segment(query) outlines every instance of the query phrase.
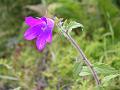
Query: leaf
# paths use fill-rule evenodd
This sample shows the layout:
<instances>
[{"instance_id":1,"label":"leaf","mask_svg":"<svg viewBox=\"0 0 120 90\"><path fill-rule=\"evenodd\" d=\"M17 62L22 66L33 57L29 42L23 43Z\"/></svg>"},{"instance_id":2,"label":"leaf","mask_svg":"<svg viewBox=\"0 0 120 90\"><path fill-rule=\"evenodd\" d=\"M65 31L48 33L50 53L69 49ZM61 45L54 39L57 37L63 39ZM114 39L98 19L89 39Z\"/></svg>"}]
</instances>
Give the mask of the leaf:
<instances>
[{"instance_id":1,"label":"leaf","mask_svg":"<svg viewBox=\"0 0 120 90\"><path fill-rule=\"evenodd\" d=\"M107 86L107 82L108 82L112 79L117 78L115 77L120 76L120 74L115 74L113 75L109 75L103 78L102 80L103 86Z\"/></svg>"},{"instance_id":2,"label":"leaf","mask_svg":"<svg viewBox=\"0 0 120 90\"><path fill-rule=\"evenodd\" d=\"M115 68L111 67L108 65L101 63L97 64L94 65L96 71L101 74L108 75L113 74L114 72L114 74L118 72Z\"/></svg>"},{"instance_id":3,"label":"leaf","mask_svg":"<svg viewBox=\"0 0 120 90\"><path fill-rule=\"evenodd\" d=\"M82 69L83 65L83 63L81 62L76 62L74 66L74 70L73 71L75 76L78 76Z\"/></svg>"},{"instance_id":4,"label":"leaf","mask_svg":"<svg viewBox=\"0 0 120 90\"><path fill-rule=\"evenodd\" d=\"M32 5L28 5L24 7L27 8L36 12L39 14L44 16L46 14L46 10L47 10L47 14L48 16L52 16L53 13L54 15L55 10L60 7L63 6L59 3L54 3L47 5L47 8L46 5L42 3L43 4ZM44 1L46 0L42 0ZM46 2L45 1L45 3L46 3Z\"/></svg>"},{"instance_id":5,"label":"leaf","mask_svg":"<svg viewBox=\"0 0 120 90\"><path fill-rule=\"evenodd\" d=\"M79 74L79 76L86 76L91 74L91 73L87 67L88 66L83 66L82 70Z\"/></svg>"},{"instance_id":6,"label":"leaf","mask_svg":"<svg viewBox=\"0 0 120 90\"><path fill-rule=\"evenodd\" d=\"M21 87L16 87L18 88L11 89L14 90L21 90Z\"/></svg>"},{"instance_id":7,"label":"leaf","mask_svg":"<svg viewBox=\"0 0 120 90\"><path fill-rule=\"evenodd\" d=\"M68 26L68 30L70 30L70 31L75 28L82 27L83 29L83 25L74 21L72 21L68 24L67 28Z\"/></svg>"},{"instance_id":8,"label":"leaf","mask_svg":"<svg viewBox=\"0 0 120 90\"><path fill-rule=\"evenodd\" d=\"M44 15L46 12L45 13L46 9L45 5L41 4L37 4L39 5L28 5L24 7L27 8L36 12L41 15Z\"/></svg>"},{"instance_id":9,"label":"leaf","mask_svg":"<svg viewBox=\"0 0 120 90\"><path fill-rule=\"evenodd\" d=\"M111 67L107 65L100 63L99 64L95 64L93 67L98 74L107 75L113 74L114 72L114 74L118 72L118 71ZM80 74L79 72L79 76L82 76L91 75L91 73L87 66L84 66L81 72Z\"/></svg>"},{"instance_id":10,"label":"leaf","mask_svg":"<svg viewBox=\"0 0 120 90\"><path fill-rule=\"evenodd\" d=\"M0 68L3 67L7 69L12 69L12 68L9 64L7 60L3 59L0 59Z\"/></svg>"},{"instance_id":11,"label":"leaf","mask_svg":"<svg viewBox=\"0 0 120 90\"><path fill-rule=\"evenodd\" d=\"M70 32L74 29L79 27L83 28L83 25L74 21L70 21L69 24L66 19L63 26L64 29L65 27L66 31L67 29L69 33ZM82 28L82 30L83 30L83 29Z\"/></svg>"},{"instance_id":12,"label":"leaf","mask_svg":"<svg viewBox=\"0 0 120 90\"><path fill-rule=\"evenodd\" d=\"M104 83L110 81L112 79L118 77L116 76L120 76L120 74L116 74L114 75L109 75L103 78L102 82Z\"/></svg>"},{"instance_id":13,"label":"leaf","mask_svg":"<svg viewBox=\"0 0 120 90\"><path fill-rule=\"evenodd\" d=\"M4 79L15 80L19 80L17 78L9 76L0 75L0 78Z\"/></svg>"}]
</instances>

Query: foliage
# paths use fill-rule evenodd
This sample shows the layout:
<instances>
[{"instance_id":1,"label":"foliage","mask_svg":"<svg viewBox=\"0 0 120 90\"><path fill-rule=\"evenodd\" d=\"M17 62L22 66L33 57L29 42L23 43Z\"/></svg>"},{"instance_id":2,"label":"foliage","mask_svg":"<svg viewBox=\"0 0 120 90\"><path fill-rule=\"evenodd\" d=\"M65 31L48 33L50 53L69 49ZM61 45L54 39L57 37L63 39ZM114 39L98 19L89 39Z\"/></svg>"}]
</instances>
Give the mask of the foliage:
<instances>
[{"instance_id":1,"label":"foliage","mask_svg":"<svg viewBox=\"0 0 120 90\"><path fill-rule=\"evenodd\" d=\"M0 90L44 90L42 89L49 90L92 90L96 89L95 82L89 70L86 66L80 59L77 53L67 40L60 34L57 28L53 31L53 43L47 46L47 47L42 53L38 52L35 48L34 42L25 41L23 38L23 34L27 27L24 22L24 17L30 15L37 17L38 16L42 16L37 12L25 7L28 5L34 5L39 4L41 5L44 0L40 1L41 0L0 0L0 19L1 17L0 24ZM49 10L52 10L50 6L54 4L59 5L59 7L51 7L55 10L51 12L58 17L70 20L74 22L69 23L68 29L74 28L74 25L79 26L84 25L84 31L81 30L81 28L77 28L70 33L78 43L82 49L85 53L88 59L92 62L95 69L98 73L102 83L100 90L120 90L120 49L120 26L119 28L120 20L120 8L119 0L46 0L44 4L48 5ZM77 21L77 23L73 21L73 20Z\"/></svg>"}]
</instances>

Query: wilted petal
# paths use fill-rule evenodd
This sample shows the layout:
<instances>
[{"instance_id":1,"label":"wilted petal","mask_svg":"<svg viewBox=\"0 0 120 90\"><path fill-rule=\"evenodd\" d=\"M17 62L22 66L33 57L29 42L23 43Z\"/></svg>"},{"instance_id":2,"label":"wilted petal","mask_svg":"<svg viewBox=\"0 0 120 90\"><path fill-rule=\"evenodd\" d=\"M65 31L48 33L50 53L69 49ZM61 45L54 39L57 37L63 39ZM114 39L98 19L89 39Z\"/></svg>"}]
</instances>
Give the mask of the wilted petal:
<instances>
[{"instance_id":1,"label":"wilted petal","mask_svg":"<svg viewBox=\"0 0 120 90\"><path fill-rule=\"evenodd\" d=\"M31 40L35 38L43 32L41 29L41 25L36 25L36 26L28 28L24 34L24 38L27 40Z\"/></svg>"},{"instance_id":2,"label":"wilted petal","mask_svg":"<svg viewBox=\"0 0 120 90\"><path fill-rule=\"evenodd\" d=\"M46 44L46 38L42 32L42 35L38 36L36 41L36 45L39 51L41 51L45 48Z\"/></svg>"}]
</instances>

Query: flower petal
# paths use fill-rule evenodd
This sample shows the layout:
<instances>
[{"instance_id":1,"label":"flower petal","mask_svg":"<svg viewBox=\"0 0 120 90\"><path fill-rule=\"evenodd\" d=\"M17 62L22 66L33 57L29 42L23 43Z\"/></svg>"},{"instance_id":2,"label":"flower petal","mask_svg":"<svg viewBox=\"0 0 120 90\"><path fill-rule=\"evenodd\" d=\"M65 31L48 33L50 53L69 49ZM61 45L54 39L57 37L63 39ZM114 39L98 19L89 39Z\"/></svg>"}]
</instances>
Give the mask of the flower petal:
<instances>
[{"instance_id":1,"label":"flower petal","mask_svg":"<svg viewBox=\"0 0 120 90\"><path fill-rule=\"evenodd\" d=\"M37 25L33 27L28 28L26 32L24 34L24 38L27 40L31 40L35 38L43 32L41 29L42 25L40 24L41 25Z\"/></svg>"},{"instance_id":2,"label":"flower petal","mask_svg":"<svg viewBox=\"0 0 120 90\"><path fill-rule=\"evenodd\" d=\"M51 43L52 41L52 31L50 31L47 36L46 41L46 42Z\"/></svg>"},{"instance_id":3,"label":"flower petal","mask_svg":"<svg viewBox=\"0 0 120 90\"><path fill-rule=\"evenodd\" d=\"M54 27L54 21L51 19L47 18L47 27L45 31L47 33L45 34L47 38L46 37L46 42L51 43L52 41L52 31Z\"/></svg>"},{"instance_id":4,"label":"flower petal","mask_svg":"<svg viewBox=\"0 0 120 90\"><path fill-rule=\"evenodd\" d=\"M46 36L45 38L44 33L41 34L41 35L37 37L36 44L37 47L39 51L41 51L45 48L46 44Z\"/></svg>"},{"instance_id":5,"label":"flower petal","mask_svg":"<svg viewBox=\"0 0 120 90\"><path fill-rule=\"evenodd\" d=\"M46 25L47 23L47 19L48 18L44 17L39 18L44 21L45 21Z\"/></svg>"},{"instance_id":6,"label":"flower petal","mask_svg":"<svg viewBox=\"0 0 120 90\"><path fill-rule=\"evenodd\" d=\"M34 18L31 16L25 18L25 23L30 26L34 26L39 24L42 23L46 24L46 18L44 17L38 18Z\"/></svg>"},{"instance_id":7,"label":"flower petal","mask_svg":"<svg viewBox=\"0 0 120 90\"><path fill-rule=\"evenodd\" d=\"M25 18L25 23L30 26L31 26L35 25L39 23L39 20L35 18L34 18L31 16Z\"/></svg>"},{"instance_id":8,"label":"flower petal","mask_svg":"<svg viewBox=\"0 0 120 90\"><path fill-rule=\"evenodd\" d=\"M52 31L54 27L54 21L52 19L48 18L47 19L47 25L48 29Z\"/></svg>"}]
</instances>

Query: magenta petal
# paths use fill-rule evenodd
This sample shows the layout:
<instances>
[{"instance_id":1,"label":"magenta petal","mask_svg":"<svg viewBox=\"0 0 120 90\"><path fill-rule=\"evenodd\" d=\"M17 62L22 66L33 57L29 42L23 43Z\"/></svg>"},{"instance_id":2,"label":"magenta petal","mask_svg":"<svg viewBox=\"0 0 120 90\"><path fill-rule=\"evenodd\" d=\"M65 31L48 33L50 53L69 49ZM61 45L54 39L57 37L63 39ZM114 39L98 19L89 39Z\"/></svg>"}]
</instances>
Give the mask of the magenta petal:
<instances>
[{"instance_id":1,"label":"magenta petal","mask_svg":"<svg viewBox=\"0 0 120 90\"><path fill-rule=\"evenodd\" d=\"M52 41L52 32L49 32L49 33L46 39L46 42L51 43Z\"/></svg>"},{"instance_id":2,"label":"magenta petal","mask_svg":"<svg viewBox=\"0 0 120 90\"><path fill-rule=\"evenodd\" d=\"M31 40L35 38L43 32L41 29L41 25L37 25L33 27L31 27L28 29L27 30L24 34L24 38L27 40Z\"/></svg>"},{"instance_id":3,"label":"magenta petal","mask_svg":"<svg viewBox=\"0 0 120 90\"><path fill-rule=\"evenodd\" d=\"M27 40L31 40L36 38L36 45L39 51L41 51L45 48L46 44L47 43L51 43L52 41L52 31L54 27L54 21L52 19L44 17L38 18L34 18L30 16L28 17L26 17L25 20L26 24L31 27L28 29L27 30L24 34L24 38Z\"/></svg>"},{"instance_id":4,"label":"magenta petal","mask_svg":"<svg viewBox=\"0 0 120 90\"><path fill-rule=\"evenodd\" d=\"M25 18L25 23L28 25L33 27L33 26L43 23L41 24L46 24L46 20L47 21L45 17L42 17L38 19L39 18L34 18L30 16Z\"/></svg>"},{"instance_id":5,"label":"magenta petal","mask_svg":"<svg viewBox=\"0 0 120 90\"><path fill-rule=\"evenodd\" d=\"M47 23L48 29L52 31L54 27L54 21L52 19L48 18L47 19Z\"/></svg>"},{"instance_id":6,"label":"magenta petal","mask_svg":"<svg viewBox=\"0 0 120 90\"><path fill-rule=\"evenodd\" d=\"M45 34L47 38L46 37L46 42L51 43L52 41L52 31L54 27L54 21L51 19L47 18L47 23L46 34Z\"/></svg>"},{"instance_id":7,"label":"magenta petal","mask_svg":"<svg viewBox=\"0 0 120 90\"><path fill-rule=\"evenodd\" d=\"M34 18L30 16L25 18L25 23L30 26L32 26L36 25L40 23L39 19Z\"/></svg>"},{"instance_id":8,"label":"magenta petal","mask_svg":"<svg viewBox=\"0 0 120 90\"><path fill-rule=\"evenodd\" d=\"M44 17L39 18L42 20L47 24L47 19L48 18Z\"/></svg>"},{"instance_id":9,"label":"magenta petal","mask_svg":"<svg viewBox=\"0 0 120 90\"><path fill-rule=\"evenodd\" d=\"M41 51L45 48L46 44L46 38L42 32L42 35L38 36L36 41L36 45L39 51Z\"/></svg>"}]
</instances>

